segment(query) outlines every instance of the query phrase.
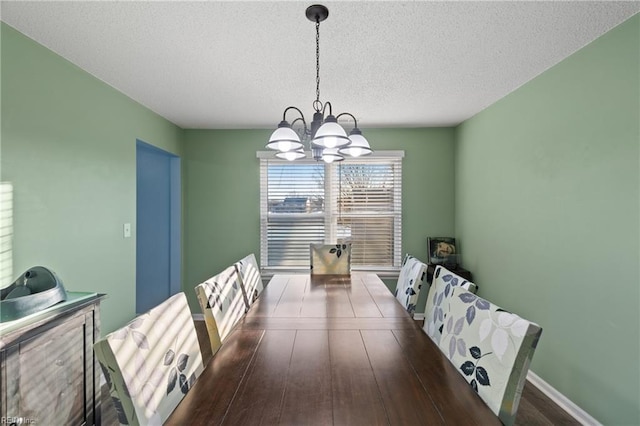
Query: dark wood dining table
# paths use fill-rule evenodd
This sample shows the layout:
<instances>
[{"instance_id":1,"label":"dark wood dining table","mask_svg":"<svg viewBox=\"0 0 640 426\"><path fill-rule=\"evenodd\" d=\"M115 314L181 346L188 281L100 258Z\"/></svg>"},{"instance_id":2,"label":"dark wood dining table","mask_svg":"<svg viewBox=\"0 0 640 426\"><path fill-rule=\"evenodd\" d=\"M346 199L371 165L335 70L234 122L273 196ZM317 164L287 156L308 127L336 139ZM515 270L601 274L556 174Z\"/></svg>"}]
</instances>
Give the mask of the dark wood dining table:
<instances>
[{"instance_id":1,"label":"dark wood dining table","mask_svg":"<svg viewBox=\"0 0 640 426\"><path fill-rule=\"evenodd\" d=\"M255 303L234 329L165 424L174 425L428 425L434 424L481 425L501 424L497 417L479 397L440 350L422 330L421 325L408 314L376 274L355 272L348 276L325 276L302 274L275 275Z\"/></svg>"}]
</instances>

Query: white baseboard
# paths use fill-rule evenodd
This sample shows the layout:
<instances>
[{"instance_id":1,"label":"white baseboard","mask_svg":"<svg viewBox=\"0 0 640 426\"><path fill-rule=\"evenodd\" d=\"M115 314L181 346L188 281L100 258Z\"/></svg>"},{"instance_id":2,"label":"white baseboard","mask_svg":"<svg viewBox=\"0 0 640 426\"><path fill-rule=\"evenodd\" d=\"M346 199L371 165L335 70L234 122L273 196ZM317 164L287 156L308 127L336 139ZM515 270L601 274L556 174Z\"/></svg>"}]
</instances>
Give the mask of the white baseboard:
<instances>
[{"instance_id":1,"label":"white baseboard","mask_svg":"<svg viewBox=\"0 0 640 426\"><path fill-rule=\"evenodd\" d=\"M414 313L413 315L413 319L423 321L425 317L424 314L425 313Z\"/></svg>"},{"instance_id":2,"label":"white baseboard","mask_svg":"<svg viewBox=\"0 0 640 426\"><path fill-rule=\"evenodd\" d=\"M527 380L559 406L579 422L584 425L602 426L602 424L573 402L537 375L530 370L527 375Z\"/></svg>"},{"instance_id":3,"label":"white baseboard","mask_svg":"<svg viewBox=\"0 0 640 426\"><path fill-rule=\"evenodd\" d=\"M192 314L193 321L204 321L204 315L201 313L196 313Z\"/></svg>"}]
</instances>

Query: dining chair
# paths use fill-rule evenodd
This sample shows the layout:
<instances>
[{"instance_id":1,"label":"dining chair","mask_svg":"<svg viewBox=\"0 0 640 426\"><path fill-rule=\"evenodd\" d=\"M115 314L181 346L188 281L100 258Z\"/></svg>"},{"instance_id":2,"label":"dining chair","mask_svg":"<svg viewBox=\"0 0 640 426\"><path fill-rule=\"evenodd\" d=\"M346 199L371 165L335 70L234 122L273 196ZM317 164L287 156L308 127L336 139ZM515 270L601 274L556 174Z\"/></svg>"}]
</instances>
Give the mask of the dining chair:
<instances>
[{"instance_id":1,"label":"dining chair","mask_svg":"<svg viewBox=\"0 0 640 426\"><path fill-rule=\"evenodd\" d=\"M440 344L440 348L471 386L506 426L514 423L519 403L529 366L542 332L542 327L504 310L490 302L458 286L452 290L449 312L445 314L445 324Z\"/></svg>"},{"instance_id":2,"label":"dining chair","mask_svg":"<svg viewBox=\"0 0 640 426\"><path fill-rule=\"evenodd\" d=\"M312 244L310 246L310 270L311 275L349 275L351 264L351 243L333 244Z\"/></svg>"},{"instance_id":3,"label":"dining chair","mask_svg":"<svg viewBox=\"0 0 640 426\"><path fill-rule=\"evenodd\" d=\"M203 370L203 366L200 348L193 319L184 293L178 293L144 314L140 315L123 327L109 334L94 344L94 351L104 374L118 419L120 424L135 425L159 425L167 419L194 383Z\"/></svg>"},{"instance_id":4,"label":"dining chair","mask_svg":"<svg viewBox=\"0 0 640 426\"><path fill-rule=\"evenodd\" d=\"M248 307L245 302L236 267L233 265L228 267L220 273L212 277L195 287L197 298L204 316L205 322L211 345L212 354L215 354L233 327L237 322L245 313Z\"/></svg>"},{"instance_id":5,"label":"dining chair","mask_svg":"<svg viewBox=\"0 0 640 426\"><path fill-rule=\"evenodd\" d=\"M395 294L396 299L402 304L409 313L413 315L422 285L425 280L426 275L427 265L422 262L413 256L406 254L403 260L396 287Z\"/></svg>"},{"instance_id":6,"label":"dining chair","mask_svg":"<svg viewBox=\"0 0 640 426\"><path fill-rule=\"evenodd\" d=\"M450 310L449 305L452 289L457 287L461 287L475 294L478 288L474 283L463 278L438 264L434 271L432 282L430 287L425 306L425 318L423 326L424 331L436 344L440 343L444 321L444 315Z\"/></svg>"},{"instance_id":7,"label":"dining chair","mask_svg":"<svg viewBox=\"0 0 640 426\"><path fill-rule=\"evenodd\" d=\"M245 303L248 309L257 299L263 290L264 288L259 268L254 254L252 253L234 264L236 268L239 277Z\"/></svg>"}]
</instances>

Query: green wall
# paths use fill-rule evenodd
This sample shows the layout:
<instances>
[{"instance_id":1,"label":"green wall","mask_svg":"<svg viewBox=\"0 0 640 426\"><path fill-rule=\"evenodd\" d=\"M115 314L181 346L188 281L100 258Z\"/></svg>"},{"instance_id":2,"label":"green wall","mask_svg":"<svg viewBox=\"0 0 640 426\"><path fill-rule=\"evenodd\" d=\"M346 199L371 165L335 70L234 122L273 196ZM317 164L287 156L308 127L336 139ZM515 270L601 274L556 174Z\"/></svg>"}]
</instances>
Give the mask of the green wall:
<instances>
[{"instance_id":1,"label":"green wall","mask_svg":"<svg viewBox=\"0 0 640 426\"><path fill-rule=\"evenodd\" d=\"M640 299L640 187L640 103L640 18L636 16L455 129L364 129L374 149L404 150L403 197L403 250L426 260L426 236L456 234L462 248L464 265L473 272L483 296L542 325L544 332L531 369L604 424L639 424ZM1 100L0 179L14 184L13 267L15 275L34 265L48 265L62 277L68 290L104 292L109 295L102 308L103 332L111 331L133 317L135 309L135 238L122 238L122 223L135 223L135 143L136 137L183 157L184 288L198 313L192 287L251 251L259 254L258 163L254 152L262 150L271 130L182 130L2 23L1 28ZM423 291L418 307L420 312L427 294Z\"/></svg>"},{"instance_id":2,"label":"green wall","mask_svg":"<svg viewBox=\"0 0 640 426\"><path fill-rule=\"evenodd\" d=\"M1 180L11 182L13 186L13 269L15 277L34 265L48 266L59 275L68 290L108 293L108 298L101 304L103 334L121 326L135 315L135 270L136 172L135 155L136 137L180 156L182 130L3 23L1 27L1 100L2 104L1 143ZM124 239L122 227L127 222L133 224L133 238Z\"/></svg>"},{"instance_id":3,"label":"green wall","mask_svg":"<svg viewBox=\"0 0 640 426\"><path fill-rule=\"evenodd\" d=\"M199 311L193 288L200 283L252 251L259 258L260 247L259 196L259 161L256 157L256 151L263 151L271 130L185 130L184 154L186 210L185 225L185 281L183 287L188 296L192 309ZM426 261L426 237L432 235L453 235L454 227L453 195L454 131L450 128L412 129L363 129L374 150L404 150L403 169L403 249ZM418 311L423 309L426 291L419 300ZM387 284L394 289L396 280L386 280Z\"/></svg>"},{"instance_id":4,"label":"green wall","mask_svg":"<svg viewBox=\"0 0 640 426\"><path fill-rule=\"evenodd\" d=\"M463 262L474 274L482 296L541 325L544 330L532 364L533 371L597 419L607 425L640 425L640 354L639 229L640 59L640 16L635 16L458 127L456 137L456 235L464 245Z\"/></svg>"}]
</instances>

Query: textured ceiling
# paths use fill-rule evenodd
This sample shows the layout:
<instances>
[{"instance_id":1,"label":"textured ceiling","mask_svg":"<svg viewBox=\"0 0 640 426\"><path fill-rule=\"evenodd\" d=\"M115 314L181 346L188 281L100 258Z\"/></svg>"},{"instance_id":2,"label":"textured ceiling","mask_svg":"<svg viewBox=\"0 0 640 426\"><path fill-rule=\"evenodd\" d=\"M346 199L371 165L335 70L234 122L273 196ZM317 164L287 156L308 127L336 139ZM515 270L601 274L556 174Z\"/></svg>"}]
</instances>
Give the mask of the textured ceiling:
<instances>
[{"instance_id":1,"label":"textured ceiling","mask_svg":"<svg viewBox=\"0 0 640 426\"><path fill-rule=\"evenodd\" d=\"M0 19L145 106L183 128L272 128L281 120L284 107L297 105L310 120L315 92L315 27L303 14L310 2L218 2L158 1L132 2L76 1L65 2L1 2ZM330 10L329 18L320 25L321 60L320 100L331 102L334 113L348 111L355 115L361 128L400 126L448 126L463 122L639 11L640 2L458 2L362 2L323 2Z\"/></svg>"}]
</instances>

